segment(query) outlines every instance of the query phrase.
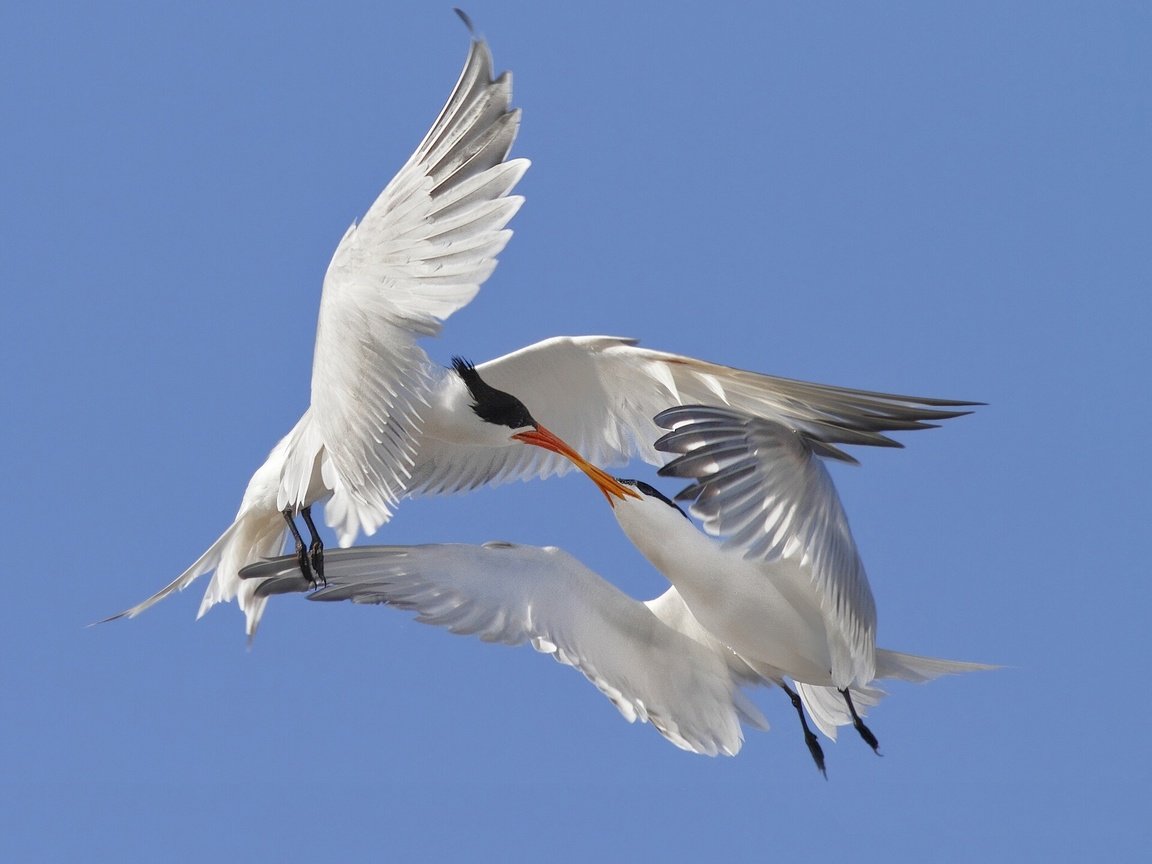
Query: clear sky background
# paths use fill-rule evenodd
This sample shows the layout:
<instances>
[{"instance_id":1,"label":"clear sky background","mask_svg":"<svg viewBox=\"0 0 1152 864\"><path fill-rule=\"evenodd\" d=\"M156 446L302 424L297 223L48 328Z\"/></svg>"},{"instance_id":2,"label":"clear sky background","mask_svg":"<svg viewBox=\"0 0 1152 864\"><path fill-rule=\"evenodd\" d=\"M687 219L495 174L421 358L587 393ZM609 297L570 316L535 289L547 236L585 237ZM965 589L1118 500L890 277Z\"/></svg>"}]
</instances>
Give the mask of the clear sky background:
<instances>
[{"instance_id":1,"label":"clear sky background","mask_svg":"<svg viewBox=\"0 0 1152 864\"><path fill-rule=\"evenodd\" d=\"M250 473L306 406L320 280L335 244L416 146L455 81L469 42L448 4L12 3L0 9L0 269L6 330L2 345L5 596L0 637L0 858L7 861L450 860L1010 861L1132 859L1149 850L1149 612L1149 330L1152 323L1152 8L1143 3L475 3L467 7L514 82L524 124L514 153L532 158L515 236L476 302L452 318L430 353L483 360L553 334L607 333L745 368L837 384L989 402L974 415L903 437L907 450L857 452L863 466L833 468L877 595L882 646L1009 667L922 686L898 685L870 718L885 756L877 759L850 730L828 749L828 782L813 769L789 705L777 690L756 694L774 730L750 733L737 759L680 753L648 726L630 725L579 674L525 648L492 647L418 624L394 610L276 600L251 651L234 605L194 620L204 581L133 621L83 626L141 599L182 571L229 523ZM652 597L665 586L629 545L588 480L574 477L405 504L375 542L512 541L563 546L635 596ZM678 489L641 464L619 472Z\"/></svg>"}]
</instances>

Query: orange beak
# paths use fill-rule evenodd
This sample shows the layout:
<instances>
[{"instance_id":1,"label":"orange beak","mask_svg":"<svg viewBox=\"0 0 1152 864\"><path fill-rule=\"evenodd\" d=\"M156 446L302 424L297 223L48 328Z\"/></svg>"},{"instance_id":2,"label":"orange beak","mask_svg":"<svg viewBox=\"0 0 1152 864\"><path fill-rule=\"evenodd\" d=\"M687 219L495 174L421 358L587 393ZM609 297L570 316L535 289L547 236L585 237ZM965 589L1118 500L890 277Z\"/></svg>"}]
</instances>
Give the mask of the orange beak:
<instances>
[{"instance_id":1,"label":"orange beak","mask_svg":"<svg viewBox=\"0 0 1152 864\"><path fill-rule=\"evenodd\" d=\"M587 461L561 439L539 424L535 429L515 434L512 438L527 444L538 446L566 457L588 476L604 494L610 505L615 506L615 499L623 500L627 497L641 498L640 494L633 489L621 483L602 470Z\"/></svg>"}]
</instances>

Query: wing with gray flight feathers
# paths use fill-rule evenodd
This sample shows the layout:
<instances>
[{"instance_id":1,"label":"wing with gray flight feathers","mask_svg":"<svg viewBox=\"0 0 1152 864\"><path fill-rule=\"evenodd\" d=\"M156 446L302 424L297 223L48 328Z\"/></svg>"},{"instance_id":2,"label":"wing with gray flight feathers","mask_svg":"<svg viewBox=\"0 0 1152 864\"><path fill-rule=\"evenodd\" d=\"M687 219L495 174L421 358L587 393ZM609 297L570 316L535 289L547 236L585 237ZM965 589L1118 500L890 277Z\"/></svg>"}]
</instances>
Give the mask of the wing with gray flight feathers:
<instances>
[{"instance_id":1,"label":"wing with gray flight feathers","mask_svg":"<svg viewBox=\"0 0 1152 864\"><path fill-rule=\"evenodd\" d=\"M745 558L773 561L786 558L800 562L800 570L787 569L786 573L805 573L817 593L832 649L833 677L838 686L869 683L874 676L876 609L868 581L836 489L809 436L778 423L748 416L736 410L706 406L682 406L658 413L656 423L671 431L656 442L656 449L678 456L660 470L661 475L695 479L676 499L693 501L690 508L708 533L723 538L724 546L739 550Z\"/></svg>"},{"instance_id":2,"label":"wing with gray flight feathers","mask_svg":"<svg viewBox=\"0 0 1152 864\"><path fill-rule=\"evenodd\" d=\"M495 543L482 546L436 545L402 547L357 547L329 551L324 559L327 586L310 593L310 599L388 605L416 612L417 620L488 641L515 644L526 643L577 669L616 705L625 719L649 721L677 747L699 753L735 755L743 741L740 723L767 729L765 718L740 690L740 679L731 672L725 656L671 627L642 603L630 598L561 549ZM308 590L293 556L252 565L241 573L244 579L263 579L256 596Z\"/></svg>"},{"instance_id":3,"label":"wing with gray flight feathers","mask_svg":"<svg viewBox=\"0 0 1152 864\"><path fill-rule=\"evenodd\" d=\"M562 438L590 461L601 466L621 465L634 458L661 465L665 458L652 445L664 432L651 418L669 406L695 404L729 407L804 433L819 454L851 462L856 461L836 445L903 446L883 433L931 428L939 421L969 413L962 409L975 403L848 389L759 374L698 359L639 347L635 339L607 336L553 337L476 366L487 383L518 396L538 421ZM538 448L506 448L502 451L424 440L416 457L410 488L414 492L451 493L485 484L561 474L573 469L571 462L554 454L530 452Z\"/></svg>"}]
</instances>

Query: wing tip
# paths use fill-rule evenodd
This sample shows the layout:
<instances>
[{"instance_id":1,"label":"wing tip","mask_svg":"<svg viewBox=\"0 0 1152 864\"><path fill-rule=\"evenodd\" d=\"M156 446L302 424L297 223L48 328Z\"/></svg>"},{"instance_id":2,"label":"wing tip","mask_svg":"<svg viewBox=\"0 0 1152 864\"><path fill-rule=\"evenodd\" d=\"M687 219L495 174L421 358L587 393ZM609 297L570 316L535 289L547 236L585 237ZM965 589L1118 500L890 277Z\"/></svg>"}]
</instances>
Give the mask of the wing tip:
<instances>
[{"instance_id":1,"label":"wing tip","mask_svg":"<svg viewBox=\"0 0 1152 864\"><path fill-rule=\"evenodd\" d=\"M474 23L469 15L459 7L453 7L452 11L457 15L464 24L468 31L470 36L475 40L480 41Z\"/></svg>"}]
</instances>

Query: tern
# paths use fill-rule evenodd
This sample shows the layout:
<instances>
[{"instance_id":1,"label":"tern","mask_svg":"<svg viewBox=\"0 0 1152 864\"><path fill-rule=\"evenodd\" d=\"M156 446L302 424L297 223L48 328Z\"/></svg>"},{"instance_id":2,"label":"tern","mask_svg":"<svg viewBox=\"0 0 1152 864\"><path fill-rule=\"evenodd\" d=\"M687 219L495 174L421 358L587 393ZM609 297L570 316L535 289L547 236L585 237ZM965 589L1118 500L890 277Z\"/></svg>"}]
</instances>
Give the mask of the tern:
<instances>
[{"instance_id":1,"label":"tern","mask_svg":"<svg viewBox=\"0 0 1152 864\"><path fill-rule=\"evenodd\" d=\"M653 420L669 432L653 444L660 451L677 455L659 470L661 475L695 480L675 497L692 503L689 511L703 522L704 533L683 527L687 517L674 502L651 494L635 504L623 500L612 509L621 528L641 553L675 585L699 623L761 675L783 686L786 677L796 682L813 717L842 726L822 711L847 712L856 731L878 753L878 741L861 719L852 692L882 678L924 679L946 673L994 668L986 665L924 658L876 648L877 613L873 595L844 510L823 460L831 458L855 463L853 457L815 436L767 419L716 406L686 405L663 410ZM805 740L820 770L824 760L815 736L810 733L797 698L789 692L804 728ZM827 697L838 691L842 706Z\"/></svg>"},{"instance_id":2,"label":"tern","mask_svg":"<svg viewBox=\"0 0 1152 864\"><path fill-rule=\"evenodd\" d=\"M875 607L844 513L814 443L781 424L710 406L684 406L661 412L655 420L673 431L656 442L658 450L682 454L660 473L697 479L679 497L691 499L708 532L728 535L722 542L700 531L676 503L645 482L588 474L605 495L625 535L673 585L665 594L643 603L627 596L562 549L507 544L362 547L341 550L328 557L328 585L308 595L313 600L382 603L417 612L418 620L489 641L531 645L580 670L630 720L647 719L676 746L699 753L735 755L743 740L739 722L765 729L768 723L740 690L747 684L776 684L784 690L798 714L810 754L825 777L824 753L805 716L805 707L819 729L834 740L837 726L852 724L875 751L878 743L860 717L884 695L874 682L891 677L920 683L943 675L994 668L984 664L930 658L875 648ZM249 566L240 575L257 583L260 597L310 589L289 556Z\"/></svg>"},{"instance_id":3,"label":"tern","mask_svg":"<svg viewBox=\"0 0 1152 864\"><path fill-rule=\"evenodd\" d=\"M309 600L381 604L417 612L417 620L492 643L525 644L577 669L614 704L626 720L649 722L668 740L683 750L709 755L737 755L744 741L740 723L766 731L769 723L741 689L746 686L779 684L799 710L802 703L822 733L835 740L837 727L854 722L840 693L832 688L799 684L794 691L783 678L764 676L699 624L675 586L647 602L632 599L563 549L494 542L479 545L362 546L329 551L327 558L327 585L309 592ZM984 665L914 656L879 649L877 678L897 678L921 683L943 675L990 668ZM313 583L302 577L292 555L247 566L242 578L259 583L258 596L309 591ZM853 703L862 715L885 694L879 688L852 686ZM817 765L823 771L823 754L816 743ZM812 734L805 724L805 738L812 752ZM646 491L644 500L661 500Z\"/></svg>"},{"instance_id":4,"label":"tern","mask_svg":"<svg viewBox=\"0 0 1152 864\"><path fill-rule=\"evenodd\" d=\"M337 247L324 278L315 343L309 408L251 477L233 523L188 569L151 597L109 619L135 616L205 574L213 574L198 611L201 616L216 603L237 599L253 636L266 604L237 575L245 565L279 554L290 532L302 575L318 583L324 580L324 549L310 511L320 501L341 546L350 545L360 533L373 534L408 496L462 492L484 484L551 476L592 463L617 466L637 457L658 465L663 458L650 444L660 432L650 418L663 407L688 403L728 405L815 435L832 447L839 443L900 446L883 432L931 427L935 422L962 414L969 403L841 388L758 374L684 356L641 348L634 339L606 336L553 337L477 366L457 359L449 369L432 362L417 340L438 334L444 320L473 299L511 235L507 225L524 200L510 193L529 165L525 158L507 159L521 119L512 107L510 73L494 78L488 45L474 35L464 69L443 110L415 152ZM311 534L307 545L294 522L299 515Z\"/></svg>"}]
</instances>

